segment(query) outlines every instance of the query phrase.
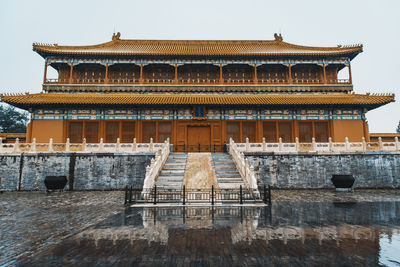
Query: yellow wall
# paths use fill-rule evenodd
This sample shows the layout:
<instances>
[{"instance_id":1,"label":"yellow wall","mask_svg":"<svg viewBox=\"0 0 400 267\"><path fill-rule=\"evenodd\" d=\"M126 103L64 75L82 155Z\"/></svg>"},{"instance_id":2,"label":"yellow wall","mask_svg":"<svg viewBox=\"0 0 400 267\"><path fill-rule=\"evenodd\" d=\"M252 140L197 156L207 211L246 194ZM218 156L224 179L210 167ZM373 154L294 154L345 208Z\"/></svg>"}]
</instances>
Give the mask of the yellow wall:
<instances>
[{"instance_id":1,"label":"yellow wall","mask_svg":"<svg viewBox=\"0 0 400 267\"><path fill-rule=\"evenodd\" d=\"M365 138L364 133L364 122L361 120L334 120L333 122L332 120L333 141L336 142L341 142L345 141L345 137L348 137L349 141L352 142L361 142L363 135Z\"/></svg>"},{"instance_id":2,"label":"yellow wall","mask_svg":"<svg viewBox=\"0 0 400 267\"><path fill-rule=\"evenodd\" d=\"M63 126L63 121L61 120L33 120L31 121L32 133L32 141L34 137L35 138L37 143L48 143L50 138L53 138L53 142L56 143L63 143L64 141L63 135L64 131Z\"/></svg>"}]
</instances>

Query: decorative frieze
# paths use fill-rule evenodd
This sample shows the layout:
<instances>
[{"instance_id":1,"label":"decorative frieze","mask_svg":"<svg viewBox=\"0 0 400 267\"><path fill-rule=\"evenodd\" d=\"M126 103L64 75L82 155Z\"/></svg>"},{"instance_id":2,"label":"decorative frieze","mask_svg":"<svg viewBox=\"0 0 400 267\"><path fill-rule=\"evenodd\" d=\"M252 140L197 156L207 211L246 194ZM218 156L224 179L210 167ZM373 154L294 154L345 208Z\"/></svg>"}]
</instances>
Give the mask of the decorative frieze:
<instances>
[{"instance_id":1,"label":"decorative frieze","mask_svg":"<svg viewBox=\"0 0 400 267\"><path fill-rule=\"evenodd\" d=\"M61 109L37 109L33 111L33 119L36 120L126 120L193 120L193 110L189 108L182 108L180 109L146 109L142 110L138 109L72 109L65 110ZM365 114L363 110L359 109L267 109L207 109L206 114L206 120L358 120L365 119Z\"/></svg>"}]
</instances>

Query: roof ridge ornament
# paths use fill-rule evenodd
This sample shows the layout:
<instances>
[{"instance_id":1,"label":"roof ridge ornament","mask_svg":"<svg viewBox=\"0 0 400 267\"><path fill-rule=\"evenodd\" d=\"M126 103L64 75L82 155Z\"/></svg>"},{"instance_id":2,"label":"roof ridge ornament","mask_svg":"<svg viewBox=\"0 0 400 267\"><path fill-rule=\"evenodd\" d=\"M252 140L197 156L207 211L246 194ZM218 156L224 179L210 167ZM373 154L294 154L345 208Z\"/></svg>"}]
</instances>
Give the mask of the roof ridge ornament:
<instances>
[{"instance_id":1,"label":"roof ridge ornament","mask_svg":"<svg viewBox=\"0 0 400 267\"><path fill-rule=\"evenodd\" d=\"M112 40L113 41L120 40L121 33L119 32L116 33L118 34L113 33Z\"/></svg>"},{"instance_id":2,"label":"roof ridge ornament","mask_svg":"<svg viewBox=\"0 0 400 267\"><path fill-rule=\"evenodd\" d=\"M283 40L283 38L281 34L277 35L279 34L275 33L274 34L275 41L282 42Z\"/></svg>"}]
</instances>

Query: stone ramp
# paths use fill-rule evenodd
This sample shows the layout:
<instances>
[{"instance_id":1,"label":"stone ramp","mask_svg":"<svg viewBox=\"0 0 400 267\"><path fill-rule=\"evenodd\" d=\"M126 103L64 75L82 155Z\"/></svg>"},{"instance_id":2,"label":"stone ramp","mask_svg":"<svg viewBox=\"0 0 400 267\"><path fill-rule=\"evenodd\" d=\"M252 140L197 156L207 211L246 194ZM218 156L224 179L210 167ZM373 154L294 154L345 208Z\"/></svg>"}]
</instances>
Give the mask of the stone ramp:
<instances>
[{"instance_id":1,"label":"stone ramp","mask_svg":"<svg viewBox=\"0 0 400 267\"><path fill-rule=\"evenodd\" d=\"M215 172L213 168L213 162L212 158L211 153L188 153L187 163L186 166L184 178L184 184L187 190L193 190L191 189L200 190L204 190L202 189L211 190L212 185L216 190L218 187L218 182L216 181L216 177Z\"/></svg>"},{"instance_id":2,"label":"stone ramp","mask_svg":"<svg viewBox=\"0 0 400 267\"><path fill-rule=\"evenodd\" d=\"M219 189L239 189L241 184L244 191L246 188L241 176L236 167L231 157L228 153L212 153L212 157L214 166Z\"/></svg>"},{"instance_id":3,"label":"stone ramp","mask_svg":"<svg viewBox=\"0 0 400 267\"><path fill-rule=\"evenodd\" d=\"M157 190L181 190L185 171L187 158L187 154L183 153L170 153L170 154L167 160L156 181Z\"/></svg>"}]
</instances>

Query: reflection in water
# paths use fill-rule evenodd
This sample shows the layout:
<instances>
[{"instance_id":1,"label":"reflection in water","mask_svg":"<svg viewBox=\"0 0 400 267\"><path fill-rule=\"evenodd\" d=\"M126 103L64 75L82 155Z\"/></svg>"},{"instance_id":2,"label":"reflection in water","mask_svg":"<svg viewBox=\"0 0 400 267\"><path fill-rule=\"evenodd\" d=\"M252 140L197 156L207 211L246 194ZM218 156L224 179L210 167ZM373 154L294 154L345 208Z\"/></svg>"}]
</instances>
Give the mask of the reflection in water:
<instances>
[{"instance_id":1,"label":"reflection in water","mask_svg":"<svg viewBox=\"0 0 400 267\"><path fill-rule=\"evenodd\" d=\"M21 259L20 265L40 265L46 263L52 265L159 265L180 266L184 265L217 266L261 265L334 266L360 265L369 266L397 264L398 257L394 251L400 250L400 202L352 203L330 203L326 202L306 203L280 202L268 207L209 207L129 208L123 213L111 217L99 224L72 237L57 245L29 258Z\"/></svg>"}]
</instances>

